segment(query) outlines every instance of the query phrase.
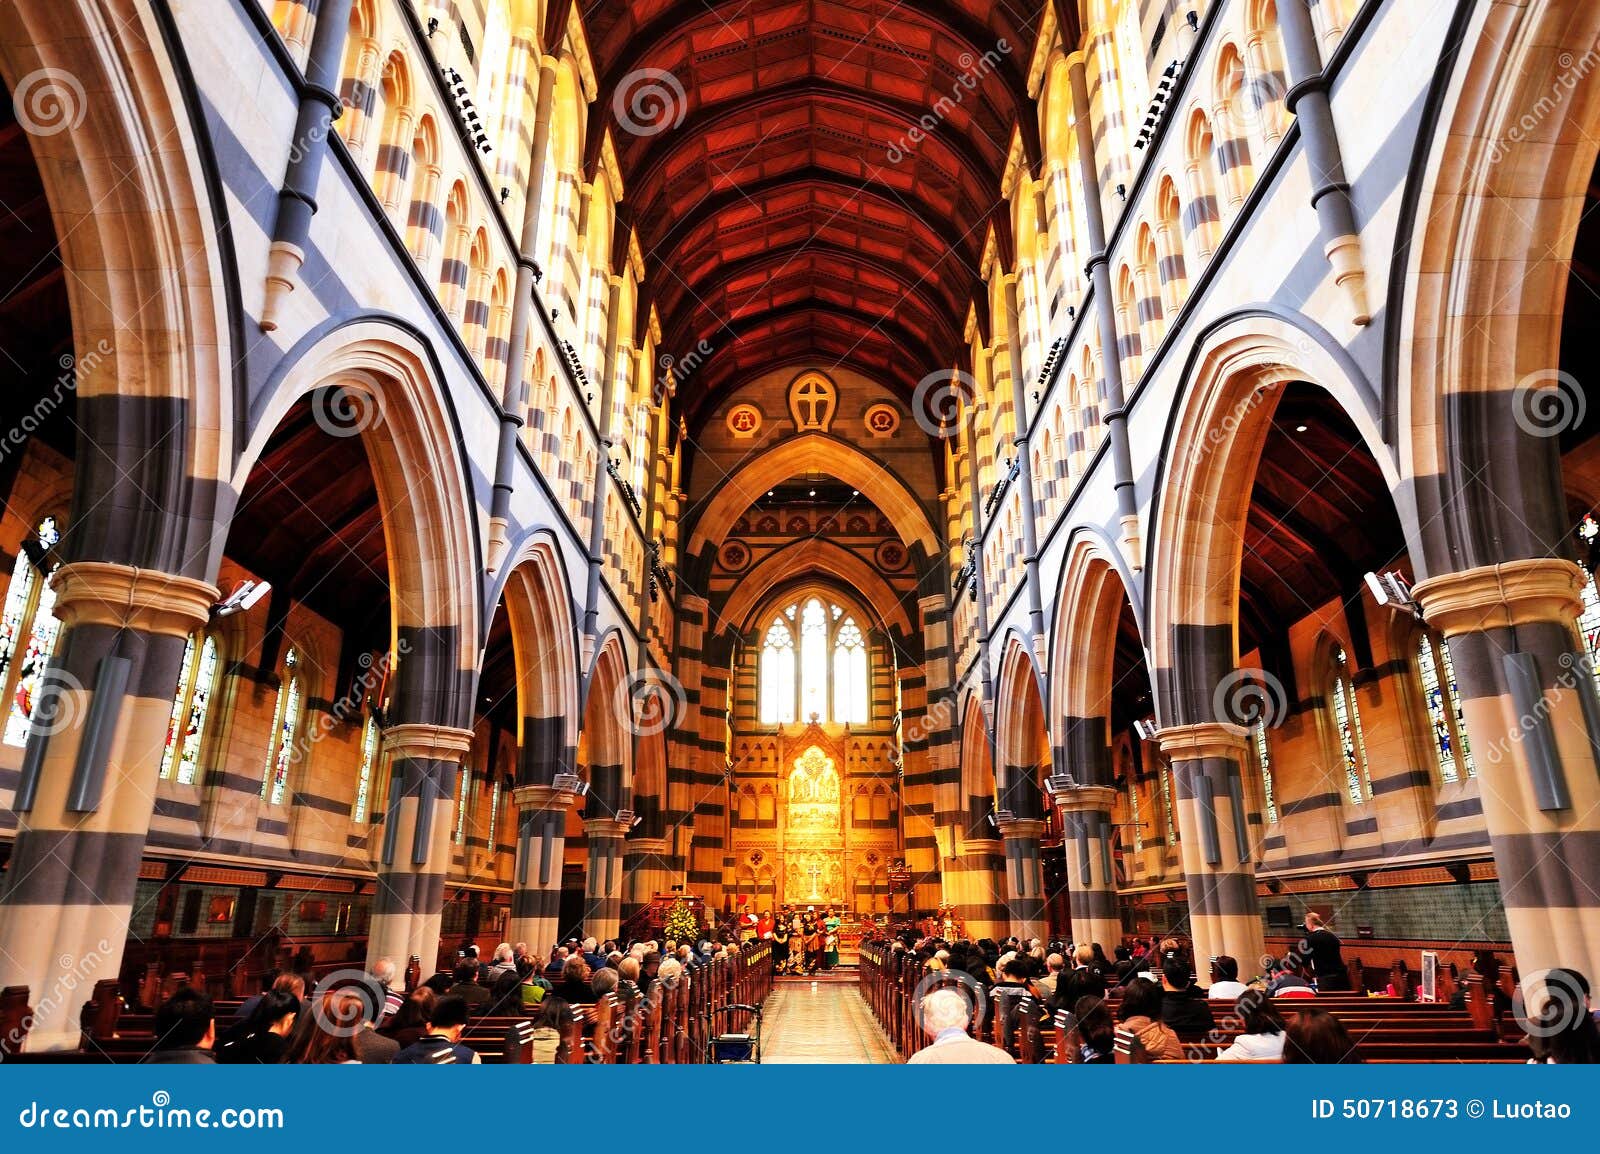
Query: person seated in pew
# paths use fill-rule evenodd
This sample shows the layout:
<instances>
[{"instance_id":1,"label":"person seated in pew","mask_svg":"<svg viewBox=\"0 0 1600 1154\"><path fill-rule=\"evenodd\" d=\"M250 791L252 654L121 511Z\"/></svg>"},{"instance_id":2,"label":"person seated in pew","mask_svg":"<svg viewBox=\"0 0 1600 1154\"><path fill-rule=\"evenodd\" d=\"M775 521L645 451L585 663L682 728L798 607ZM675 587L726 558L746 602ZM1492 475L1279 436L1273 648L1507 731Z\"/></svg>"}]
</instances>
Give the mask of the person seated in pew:
<instances>
[{"instance_id":1,"label":"person seated in pew","mask_svg":"<svg viewBox=\"0 0 1600 1154\"><path fill-rule=\"evenodd\" d=\"M472 1013L480 1013L488 1004L491 997L491 991L479 982L479 968L477 962L469 959L458 962L454 975L454 982L450 988L449 994L463 998Z\"/></svg>"},{"instance_id":2,"label":"person seated in pew","mask_svg":"<svg viewBox=\"0 0 1600 1154\"><path fill-rule=\"evenodd\" d=\"M640 996L641 990L639 985L641 966L639 958L631 955L622 958L615 967L618 975L617 994L625 1000L630 1001Z\"/></svg>"},{"instance_id":3,"label":"person seated in pew","mask_svg":"<svg viewBox=\"0 0 1600 1154\"><path fill-rule=\"evenodd\" d=\"M1101 996L1087 995L1077 1000L1072 1011L1072 1028L1066 1044L1076 1049L1068 1055L1068 1061L1084 1064L1109 1064L1114 1062L1114 1028L1109 1010Z\"/></svg>"},{"instance_id":4,"label":"person seated in pew","mask_svg":"<svg viewBox=\"0 0 1600 1154\"><path fill-rule=\"evenodd\" d=\"M282 1061L292 1031L301 1008L301 1001L288 991L272 990L262 995L251 1017L230 1029L214 1049L216 1061L223 1064L274 1064Z\"/></svg>"},{"instance_id":5,"label":"person seated in pew","mask_svg":"<svg viewBox=\"0 0 1600 1154\"><path fill-rule=\"evenodd\" d=\"M1272 963L1268 971L1267 994L1272 997L1297 998L1308 998L1315 997L1317 991L1306 979L1297 972L1290 959L1284 958Z\"/></svg>"},{"instance_id":6,"label":"person seated in pew","mask_svg":"<svg viewBox=\"0 0 1600 1154\"><path fill-rule=\"evenodd\" d=\"M381 1009L382 999L351 986L324 990L315 1000L311 1011L299 1016L283 1060L292 1064L359 1064L361 1060L355 1049L355 1037L374 1021Z\"/></svg>"},{"instance_id":7,"label":"person seated in pew","mask_svg":"<svg viewBox=\"0 0 1600 1154\"><path fill-rule=\"evenodd\" d=\"M558 996L552 995L544 1000L533 1020L531 1064L560 1064L567 1058L565 1051L564 1029L573 1021L573 1012L567 1002Z\"/></svg>"},{"instance_id":8,"label":"person seated in pew","mask_svg":"<svg viewBox=\"0 0 1600 1154\"><path fill-rule=\"evenodd\" d=\"M1573 969L1557 968L1546 972L1541 988L1533 993L1538 1006L1533 1015L1534 1030L1530 1034L1529 1040L1536 1055L1531 1064L1600 1064L1600 1026L1596 1022L1590 997L1590 986L1584 975Z\"/></svg>"},{"instance_id":9,"label":"person seated in pew","mask_svg":"<svg viewBox=\"0 0 1600 1154\"><path fill-rule=\"evenodd\" d=\"M906 1064L1016 1064L1012 1056L1000 1048L970 1037L967 1032L972 1016L972 1007L965 996L956 989L937 989L926 995L921 1001L921 1022L923 1030L933 1038L932 1043L910 1057Z\"/></svg>"},{"instance_id":10,"label":"person seated in pew","mask_svg":"<svg viewBox=\"0 0 1600 1154\"><path fill-rule=\"evenodd\" d=\"M590 981L591 993L590 1001L599 1002L609 994L615 993L619 985L620 975L617 970L609 967L604 967L595 971Z\"/></svg>"},{"instance_id":11,"label":"person seated in pew","mask_svg":"<svg viewBox=\"0 0 1600 1154\"><path fill-rule=\"evenodd\" d=\"M1118 1010L1118 1017L1122 1027L1132 1033L1151 1061L1182 1061L1186 1055L1177 1033L1160 1019L1164 996L1162 986L1145 978L1135 977L1125 988Z\"/></svg>"},{"instance_id":12,"label":"person seated in pew","mask_svg":"<svg viewBox=\"0 0 1600 1154\"><path fill-rule=\"evenodd\" d=\"M1281 1059L1282 1064L1342 1064L1361 1063L1363 1058L1344 1024L1331 1014L1320 1009L1296 1010L1287 1027L1284 1047Z\"/></svg>"},{"instance_id":13,"label":"person seated in pew","mask_svg":"<svg viewBox=\"0 0 1600 1154\"><path fill-rule=\"evenodd\" d=\"M1268 998L1257 991L1241 997L1237 1007L1243 1029L1230 1046L1218 1054L1218 1061L1281 1061L1286 1040L1284 1019Z\"/></svg>"},{"instance_id":14,"label":"person seated in pew","mask_svg":"<svg viewBox=\"0 0 1600 1154\"><path fill-rule=\"evenodd\" d=\"M214 1064L216 1060L213 1050L215 1035L212 999L203 992L186 986L180 988L156 1009L153 1023L154 1045L151 1051L140 1060L140 1064Z\"/></svg>"},{"instance_id":15,"label":"person seated in pew","mask_svg":"<svg viewBox=\"0 0 1600 1154\"><path fill-rule=\"evenodd\" d=\"M385 957L377 960L373 965L369 973L370 977L381 986L385 997L385 1004L383 1014L377 1025L381 1026L396 1012L405 1001L406 995L403 985L403 980L394 961Z\"/></svg>"},{"instance_id":16,"label":"person seated in pew","mask_svg":"<svg viewBox=\"0 0 1600 1154\"><path fill-rule=\"evenodd\" d=\"M289 992L302 1006L302 1010L310 1008L305 1004L305 980L298 974L292 972L272 971L270 981L264 977L265 986L262 992L245 999L240 1005L233 1018L234 1024L242 1024L252 1016L266 994L272 991Z\"/></svg>"},{"instance_id":17,"label":"person seated in pew","mask_svg":"<svg viewBox=\"0 0 1600 1154\"><path fill-rule=\"evenodd\" d=\"M581 1004L594 1000L590 980L589 967L581 955L575 954L567 958L563 968L561 981L555 985L554 992L570 1004Z\"/></svg>"},{"instance_id":18,"label":"person seated in pew","mask_svg":"<svg viewBox=\"0 0 1600 1154\"><path fill-rule=\"evenodd\" d=\"M392 1050L389 1054L389 1062L401 1050L417 1041L427 1033L428 1022L433 1012L436 996L432 990L424 986L414 991L392 1018L378 1030L378 1034L392 1043Z\"/></svg>"},{"instance_id":19,"label":"person seated in pew","mask_svg":"<svg viewBox=\"0 0 1600 1154\"><path fill-rule=\"evenodd\" d=\"M1215 1028L1215 1021L1205 993L1195 982L1187 953L1179 949L1166 959L1162 968L1162 981L1163 995L1161 1014L1162 1022L1170 1027L1183 1039L1198 1040Z\"/></svg>"},{"instance_id":20,"label":"person seated in pew","mask_svg":"<svg viewBox=\"0 0 1600 1154\"><path fill-rule=\"evenodd\" d=\"M1107 986L1106 974L1097 967L1092 945L1082 944L1074 952L1074 968L1062 974L1058 980L1054 1006L1057 1010L1072 1010L1081 998L1089 996L1104 998Z\"/></svg>"},{"instance_id":21,"label":"person seated in pew","mask_svg":"<svg viewBox=\"0 0 1600 1154\"><path fill-rule=\"evenodd\" d=\"M1218 978L1209 988L1208 997L1213 1000L1229 1000L1238 998L1248 987L1245 983L1238 981L1238 960L1228 955L1219 955L1214 963Z\"/></svg>"},{"instance_id":22,"label":"person seated in pew","mask_svg":"<svg viewBox=\"0 0 1600 1154\"><path fill-rule=\"evenodd\" d=\"M515 968L507 972L501 973L495 980L490 990L490 997L483 1012L488 1016L521 1014L522 1010L521 992L522 978Z\"/></svg>"},{"instance_id":23,"label":"person seated in pew","mask_svg":"<svg viewBox=\"0 0 1600 1154\"><path fill-rule=\"evenodd\" d=\"M479 1054L459 1041L471 1015L468 1003L460 996L452 994L441 998L435 1003L426 1034L416 1042L400 1051L393 1060L395 1064L480 1064Z\"/></svg>"},{"instance_id":24,"label":"person seated in pew","mask_svg":"<svg viewBox=\"0 0 1600 1154\"><path fill-rule=\"evenodd\" d=\"M1483 979L1483 986L1490 994L1493 1004L1495 1017L1499 1018L1510 1014L1512 1010L1512 998L1499 985L1501 965L1499 958L1491 951L1479 950L1474 952L1472 970ZM1459 983L1448 1002L1451 1009L1463 1010L1467 1008L1467 988L1465 983Z\"/></svg>"}]
</instances>

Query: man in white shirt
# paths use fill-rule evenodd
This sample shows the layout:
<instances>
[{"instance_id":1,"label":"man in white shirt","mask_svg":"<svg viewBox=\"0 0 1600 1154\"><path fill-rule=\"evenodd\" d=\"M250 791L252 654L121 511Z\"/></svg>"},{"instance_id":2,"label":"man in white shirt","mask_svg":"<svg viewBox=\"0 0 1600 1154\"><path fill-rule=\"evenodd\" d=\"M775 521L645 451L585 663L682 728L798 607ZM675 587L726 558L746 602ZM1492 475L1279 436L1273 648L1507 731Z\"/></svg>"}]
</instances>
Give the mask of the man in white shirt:
<instances>
[{"instance_id":1,"label":"man in white shirt","mask_svg":"<svg viewBox=\"0 0 1600 1154\"><path fill-rule=\"evenodd\" d=\"M1238 961L1231 956L1223 955L1217 957L1214 964L1218 978L1210 987L1208 997L1213 1000L1220 999L1232 1000L1237 998L1248 988L1246 984L1238 981Z\"/></svg>"},{"instance_id":2,"label":"man in white shirt","mask_svg":"<svg viewBox=\"0 0 1600 1154\"><path fill-rule=\"evenodd\" d=\"M923 1030L933 1037L932 1044L912 1055L907 1064L1015 1064L1014 1059L1004 1050L969 1037L967 1029L971 1016L971 1007L963 994L954 989L938 989L924 997L921 1004Z\"/></svg>"}]
</instances>

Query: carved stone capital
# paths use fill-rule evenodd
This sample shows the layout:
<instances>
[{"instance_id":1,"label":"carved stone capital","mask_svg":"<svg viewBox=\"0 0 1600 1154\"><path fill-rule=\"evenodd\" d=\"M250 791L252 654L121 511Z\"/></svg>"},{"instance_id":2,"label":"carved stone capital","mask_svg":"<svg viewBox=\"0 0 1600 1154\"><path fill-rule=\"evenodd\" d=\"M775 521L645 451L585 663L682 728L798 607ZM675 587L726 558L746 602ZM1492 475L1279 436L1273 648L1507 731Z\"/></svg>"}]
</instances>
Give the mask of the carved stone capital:
<instances>
[{"instance_id":1,"label":"carved stone capital","mask_svg":"<svg viewBox=\"0 0 1600 1154\"><path fill-rule=\"evenodd\" d=\"M139 629L151 633L183 637L206 623L219 597L218 587L199 580L158 571L105 562L74 562L61 565L50 580L56 595L54 614L68 626L90 624Z\"/></svg>"},{"instance_id":2,"label":"carved stone capital","mask_svg":"<svg viewBox=\"0 0 1600 1154\"><path fill-rule=\"evenodd\" d=\"M1539 558L1506 562L1433 577L1416 584L1412 592L1428 623L1447 637L1537 622L1556 621L1569 626L1582 610L1583 569L1567 559Z\"/></svg>"}]
</instances>

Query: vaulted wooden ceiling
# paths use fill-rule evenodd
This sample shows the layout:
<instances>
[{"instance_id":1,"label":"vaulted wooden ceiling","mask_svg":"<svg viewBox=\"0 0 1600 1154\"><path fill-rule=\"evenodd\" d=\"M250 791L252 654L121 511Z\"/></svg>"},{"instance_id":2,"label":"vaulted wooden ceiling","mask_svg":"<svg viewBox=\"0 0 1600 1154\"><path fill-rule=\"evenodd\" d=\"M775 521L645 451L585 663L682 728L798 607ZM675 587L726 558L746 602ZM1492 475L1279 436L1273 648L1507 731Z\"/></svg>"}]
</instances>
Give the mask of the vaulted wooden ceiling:
<instances>
[{"instance_id":1,"label":"vaulted wooden ceiling","mask_svg":"<svg viewBox=\"0 0 1600 1154\"><path fill-rule=\"evenodd\" d=\"M1026 98L1025 70L1041 14L1035 6L985 0L632 0L603 0L584 14L600 90L589 135L592 148L609 128L626 185L625 216L639 233L666 352L681 356L703 343L711 350L681 396L691 423L755 369L803 359L852 368L909 392L928 371L955 362L968 305L981 294L978 271L988 226L1008 226L1000 189L1014 126L1021 122L1026 153L1037 155L1035 118ZM668 99L653 107L642 93L652 85Z\"/></svg>"}]
</instances>

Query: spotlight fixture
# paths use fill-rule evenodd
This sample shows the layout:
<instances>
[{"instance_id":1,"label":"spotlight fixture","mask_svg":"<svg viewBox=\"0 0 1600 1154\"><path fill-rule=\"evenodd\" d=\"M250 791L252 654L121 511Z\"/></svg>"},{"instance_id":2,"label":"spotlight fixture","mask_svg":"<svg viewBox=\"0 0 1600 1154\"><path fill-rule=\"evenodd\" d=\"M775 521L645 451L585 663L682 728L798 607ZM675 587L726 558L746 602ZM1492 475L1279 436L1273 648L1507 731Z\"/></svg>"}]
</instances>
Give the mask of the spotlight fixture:
<instances>
[{"instance_id":1,"label":"spotlight fixture","mask_svg":"<svg viewBox=\"0 0 1600 1154\"><path fill-rule=\"evenodd\" d=\"M817 492L815 489L809 489L808 492L808 496L812 498L816 498Z\"/></svg>"},{"instance_id":2,"label":"spotlight fixture","mask_svg":"<svg viewBox=\"0 0 1600 1154\"><path fill-rule=\"evenodd\" d=\"M1135 721L1134 728L1136 735L1142 740L1154 740L1158 732L1158 728L1154 718L1146 718Z\"/></svg>"},{"instance_id":3,"label":"spotlight fixture","mask_svg":"<svg viewBox=\"0 0 1600 1154\"><path fill-rule=\"evenodd\" d=\"M1376 603L1380 606L1411 615L1421 620L1422 614L1411 593L1410 583L1404 575L1395 569L1380 573L1371 571L1364 575L1364 580Z\"/></svg>"},{"instance_id":4,"label":"spotlight fixture","mask_svg":"<svg viewBox=\"0 0 1600 1154\"><path fill-rule=\"evenodd\" d=\"M1295 426L1295 432L1303 434L1303 433L1307 432L1308 426L1304 424L1299 424Z\"/></svg>"},{"instance_id":5,"label":"spotlight fixture","mask_svg":"<svg viewBox=\"0 0 1600 1154\"><path fill-rule=\"evenodd\" d=\"M213 608L214 616L218 619L249 610L259 603L271 589L271 583L264 581L245 580L224 600Z\"/></svg>"},{"instance_id":6,"label":"spotlight fixture","mask_svg":"<svg viewBox=\"0 0 1600 1154\"><path fill-rule=\"evenodd\" d=\"M1115 188L1116 193L1120 201L1126 204L1127 198L1127 191L1125 183L1118 183Z\"/></svg>"},{"instance_id":7,"label":"spotlight fixture","mask_svg":"<svg viewBox=\"0 0 1600 1154\"><path fill-rule=\"evenodd\" d=\"M431 39L438 29L440 22L438 17L430 17L427 22L427 26L426 33L427 37Z\"/></svg>"},{"instance_id":8,"label":"spotlight fixture","mask_svg":"<svg viewBox=\"0 0 1600 1154\"><path fill-rule=\"evenodd\" d=\"M642 823L642 817L635 816L631 824L631 828L638 828Z\"/></svg>"},{"instance_id":9,"label":"spotlight fixture","mask_svg":"<svg viewBox=\"0 0 1600 1154\"><path fill-rule=\"evenodd\" d=\"M501 204L503 205L510 199L511 191L507 186L501 186L499 193L499 199Z\"/></svg>"}]
</instances>

